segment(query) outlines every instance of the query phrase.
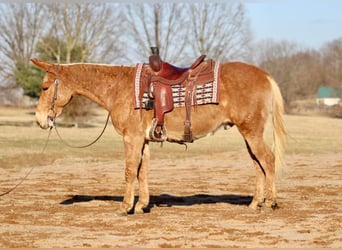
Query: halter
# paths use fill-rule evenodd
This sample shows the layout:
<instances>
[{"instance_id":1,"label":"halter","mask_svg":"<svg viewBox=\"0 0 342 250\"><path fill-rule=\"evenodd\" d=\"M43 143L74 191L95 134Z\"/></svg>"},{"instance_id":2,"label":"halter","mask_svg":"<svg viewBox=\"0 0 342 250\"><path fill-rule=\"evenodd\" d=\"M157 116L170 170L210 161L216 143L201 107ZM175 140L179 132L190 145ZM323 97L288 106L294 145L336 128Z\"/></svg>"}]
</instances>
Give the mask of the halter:
<instances>
[{"instance_id":1,"label":"halter","mask_svg":"<svg viewBox=\"0 0 342 250\"><path fill-rule=\"evenodd\" d=\"M58 75L59 73L59 63L57 66L56 73L56 77L54 83L54 89L53 98L52 98L50 110L52 111L54 115L52 116L48 115L48 119L49 119L53 122L53 126L55 127L56 115L56 113L54 109L55 107L55 102L57 99L57 94L59 83Z\"/></svg>"}]
</instances>

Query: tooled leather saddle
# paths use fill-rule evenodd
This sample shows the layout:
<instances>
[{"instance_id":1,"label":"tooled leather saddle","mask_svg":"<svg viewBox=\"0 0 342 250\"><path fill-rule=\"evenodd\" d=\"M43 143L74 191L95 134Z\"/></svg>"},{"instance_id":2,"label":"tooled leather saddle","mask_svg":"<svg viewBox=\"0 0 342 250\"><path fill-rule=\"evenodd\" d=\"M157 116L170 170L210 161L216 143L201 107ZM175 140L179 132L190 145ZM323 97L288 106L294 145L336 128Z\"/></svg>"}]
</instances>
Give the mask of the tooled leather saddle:
<instances>
[{"instance_id":1,"label":"tooled leather saddle","mask_svg":"<svg viewBox=\"0 0 342 250\"><path fill-rule=\"evenodd\" d=\"M162 142L167 140L167 130L164 121L164 117L166 113L171 112L174 108L174 104L172 86L177 85L181 85L185 87L185 103L186 115L184 123L184 134L182 142L193 142L193 138L191 130L191 106L196 104L196 87L214 81L214 75L215 62L212 60L204 60L206 56L202 55L189 67L183 68L175 66L161 60L158 47L151 47L152 54L149 58L149 64L144 64L141 73L140 91L139 96L141 102L142 100L142 96L147 93L148 98L143 105L147 110L152 109L154 110L154 116L149 134L151 140L153 141Z\"/></svg>"}]
</instances>

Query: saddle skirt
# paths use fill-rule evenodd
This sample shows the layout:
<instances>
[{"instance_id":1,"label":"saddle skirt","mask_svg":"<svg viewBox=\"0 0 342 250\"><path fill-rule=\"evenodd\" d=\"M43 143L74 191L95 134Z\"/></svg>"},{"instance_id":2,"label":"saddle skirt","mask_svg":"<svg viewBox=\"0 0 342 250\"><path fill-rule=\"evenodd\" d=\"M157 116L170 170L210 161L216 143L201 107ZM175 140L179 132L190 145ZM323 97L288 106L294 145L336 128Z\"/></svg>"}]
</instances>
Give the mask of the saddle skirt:
<instances>
[{"instance_id":1,"label":"saddle skirt","mask_svg":"<svg viewBox=\"0 0 342 250\"><path fill-rule=\"evenodd\" d=\"M181 107L185 107L186 83L189 79L186 77L182 77L178 79L174 79L168 80L151 74L151 69L149 65L144 63L137 63L135 70L134 95L134 103L135 109L149 109L146 105L151 98L149 95L149 91L147 91L149 82L154 81L160 82L168 85L172 88L173 104L175 108ZM204 69L204 73L208 77L204 76L200 82L196 82L196 78L194 81L195 86L192 101L192 105L219 104L219 81L220 63L209 60L209 62L203 62L208 64L207 69ZM213 70L213 77L210 75ZM200 74L202 72L197 72Z\"/></svg>"}]
</instances>

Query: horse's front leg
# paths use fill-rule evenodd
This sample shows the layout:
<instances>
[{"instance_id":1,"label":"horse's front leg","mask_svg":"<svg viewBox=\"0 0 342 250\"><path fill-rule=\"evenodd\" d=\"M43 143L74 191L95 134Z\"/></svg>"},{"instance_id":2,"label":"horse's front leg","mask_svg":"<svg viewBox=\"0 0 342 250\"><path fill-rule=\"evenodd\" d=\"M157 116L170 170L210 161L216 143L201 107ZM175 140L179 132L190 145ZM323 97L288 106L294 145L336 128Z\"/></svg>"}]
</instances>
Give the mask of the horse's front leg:
<instances>
[{"instance_id":1,"label":"horse's front leg","mask_svg":"<svg viewBox=\"0 0 342 250\"><path fill-rule=\"evenodd\" d=\"M141 164L142 160L142 153L144 145L144 138L142 137L131 135L124 135L125 155L126 163L125 172L125 176L126 188L124 198L120 208L120 211L126 215L133 207L134 203L134 182L137 177L139 168Z\"/></svg>"},{"instance_id":2,"label":"horse's front leg","mask_svg":"<svg viewBox=\"0 0 342 250\"><path fill-rule=\"evenodd\" d=\"M144 144L141 162L138 169L139 192L139 199L136 205L135 206L135 213L143 213L143 208L147 207L149 203L149 194L147 176L148 166L150 155L149 150L149 146L148 142Z\"/></svg>"}]
</instances>

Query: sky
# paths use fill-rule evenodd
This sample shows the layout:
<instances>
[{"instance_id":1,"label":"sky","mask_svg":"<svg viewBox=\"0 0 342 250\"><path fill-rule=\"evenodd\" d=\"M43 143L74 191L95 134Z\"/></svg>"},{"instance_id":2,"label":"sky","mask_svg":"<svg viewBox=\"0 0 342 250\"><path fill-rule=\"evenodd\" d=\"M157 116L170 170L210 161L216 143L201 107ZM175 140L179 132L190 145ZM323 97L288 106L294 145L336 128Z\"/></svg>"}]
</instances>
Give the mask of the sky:
<instances>
[{"instance_id":1,"label":"sky","mask_svg":"<svg viewBox=\"0 0 342 250\"><path fill-rule=\"evenodd\" d=\"M309 48L318 49L326 43L338 38L342 38L342 0L253 0L244 0L247 14L250 20L251 26L255 40L259 41L265 39L271 38L275 40L287 40L292 41Z\"/></svg>"},{"instance_id":2,"label":"sky","mask_svg":"<svg viewBox=\"0 0 342 250\"><path fill-rule=\"evenodd\" d=\"M299 43L305 47L318 49L326 43L338 38L342 38L342 0L230 0L231 1L242 1L245 5L248 16L250 20L255 41L271 38L275 40L287 40ZM60 2L127 2L209 2L224 2L228 0L60 0ZM26 0L0 0L0 2L30 2ZM51 2L51 0L33 0L33 2Z\"/></svg>"}]
</instances>

